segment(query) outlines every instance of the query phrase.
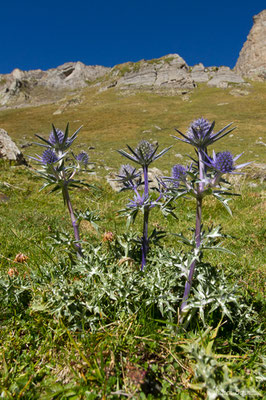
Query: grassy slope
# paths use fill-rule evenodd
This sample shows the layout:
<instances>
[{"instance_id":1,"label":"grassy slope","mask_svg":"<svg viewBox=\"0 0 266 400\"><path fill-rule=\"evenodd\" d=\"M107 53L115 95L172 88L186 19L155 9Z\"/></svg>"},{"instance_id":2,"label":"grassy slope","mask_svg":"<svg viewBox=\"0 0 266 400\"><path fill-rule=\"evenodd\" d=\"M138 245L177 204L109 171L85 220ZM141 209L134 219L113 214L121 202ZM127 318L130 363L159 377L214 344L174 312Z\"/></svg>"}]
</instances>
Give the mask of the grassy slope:
<instances>
[{"instance_id":1,"label":"grassy slope","mask_svg":"<svg viewBox=\"0 0 266 400\"><path fill-rule=\"evenodd\" d=\"M265 140L264 128L266 124L265 108L266 104L266 83L253 83L248 96L236 97L230 95L230 89L226 90L201 86L191 94L190 101L186 102L179 97L170 97L142 92L135 93L121 92L114 90L99 93L90 88L83 92L84 100L82 104L69 108L60 115L52 115L58 108L58 104L53 104L30 108L9 110L0 112L0 127L4 128L18 144L32 141L36 132L49 135L51 122L63 129L69 120L72 131L83 125L77 144L79 148L85 149L92 145L96 149L90 152L92 160L96 162L98 176L103 176L107 174L104 166L116 169L126 161L114 150L126 147L127 143L133 146L142 138L157 140L162 147L174 145L170 152L155 165L167 174L174 163L186 163L186 158L176 158L175 154L193 154L190 146L174 140L171 135L176 133L173 128L176 127L185 132L190 121L202 115L210 120L217 120L217 130L233 120L237 128L230 136L220 141L218 149L224 150L228 149L236 155L244 151L241 162L252 161L261 163L265 162L265 147L255 141ZM238 268L241 263L244 268L255 270L264 261L261 257L263 230L263 216L265 208L262 187L252 188L243 185L244 179L237 189L241 191L242 198L233 200L234 220L215 203L209 205L205 212L205 219L209 224L213 221L223 224L227 233L237 238L242 236L241 245L238 238L233 240L230 245L240 256L235 263ZM112 217L117 209L123 205L123 199L129 197L115 194L108 190L104 202L96 207L108 210L110 222L106 229L113 226ZM186 213L182 212L184 208L193 212L193 206L181 202L179 206L182 217L179 224L158 220L166 229L177 231L183 227L183 218L187 219ZM33 146L24 150L27 155L41 150ZM38 182L33 196L43 201L43 196L36 193ZM16 172L14 178L10 178L10 182L19 181ZM36 200L30 197L23 204L31 203ZM31 183L32 178L30 178L28 191L32 192ZM82 203L82 196L76 194ZM64 212L59 201L59 209ZM152 131L143 134L145 130ZM12 210L10 202L8 209Z\"/></svg>"},{"instance_id":2,"label":"grassy slope","mask_svg":"<svg viewBox=\"0 0 266 400\"><path fill-rule=\"evenodd\" d=\"M170 135L174 133L173 128L177 127L184 131L192 120L201 116L217 122L217 129L221 128L228 123L233 121L237 127L232 137L220 142L221 149L230 148L234 154L246 150L243 161L252 159L262 163L264 147L255 143L265 134L264 129L266 121L265 110L265 95L266 83L253 83L248 96L236 97L229 95L230 89L207 88L205 85L200 87L191 94L190 101L182 101L181 96L171 97L143 92L128 94L111 89L105 92L99 93L89 88L82 93L84 100L81 104L67 109L61 115L52 115L58 108L58 104L53 104L30 108L9 110L0 112L0 126L8 131L12 138L20 143L26 135L26 140L32 141L34 133L49 134L51 122L63 129L69 120L72 130L84 125L79 143L96 146L96 155L108 165L116 167L120 162L119 157L113 154L113 150L122 147L127 143L134 145L139 140L144 137L150 139L158 140L161 146L174 144ZM176 161L173 154L189 152L188 147L180 142L176 142L170 156L172 162ZM162 165L169 165L169 158L166 162L162 160ZM155 128L155 125L161 127L161 131ZM151 133L142 133L146 130L151 130Z\"/></svg>"},{"instance_id":3,"label":"grassy slope","mask_svg":"<svg viewBox=\"0 0 266 400\"><path fill-rule=\"evenodd\" d=\"M125 148L127 143L134 146L141 138L158 140L161 147L173 145L173 149L154 166L168 172L172 164L186 161L175 157L176 153L192 153L188 146L171 138L175 126L184 131L192 120L200 116L217 120L217 128L221 128L229 122L234 121L238 128L231 137L222 140L219 145L222 150L228 149L237 154L245 150L242 161L264 162L264 146L256 144L260 136L265 143L264 129L266 120L264 111L266 106L265 83L254 83L249 96L232 97L229 91L202 86L191 94L190 102L183 102L180 97L169 97L155 94L139 93L129 95L112 90L101 93L89 88L83 93L85 100L82 104L69 108L62 115L52 115L58 108L57 104L21 109L0 111L0 127L5 129L18 144L32 141L36 132L46 135L50 132L51 122L63 129L69 120L72 131L84 124L77 143L78 147L95 146L95 150L91 151L91 159L97 162L98 182L105 189L99 194L92 194L86 190L73 194L74 205L81 210L88 206L98 210L102 215L101 234L108 229L121 234L125 228L125 221L116 215L116 211L122 208L129 195L113 193L101 178L107 173L103 166L108 166L116 169L124 162L114 149ZM11 321L6 330L12 334L12 345L4 343L4 353L7 360L17 359L17 367L6 366L2 358L2 364L8 372L4 381L4 387L8 387L8 379L17 382L16 374L25 378L12 393L21 393L22 398L34 398L34 385L43 379L44 370L47 378L45 383L49 388L49 367L51 371L51 383L56 375L60 381L70 381L82 386L83 376L103 388L106 383L105 379L106 369L102 367L98 369L85 364L81 350L96 367L103 363L119 370L129 361L145 367L146 357L156 360L166 375L171 377L177 386L186 387L187 372L174 364L176 377L167 374L167 369L173 362L172 354L178 358L180 353L174 353L176 343L164 333L151 332L148 322L115 327L109 331L76 339L79 344L79 350L67 336L64 329L55 324L53 332L48 333L42 316L36 314L33 321ZM0 267L7 271L18 251L29 255L28 268L35 268L47 259L45 252L47 235L59 227L71 231L67 213L58 195L51 195L48 203L46 194L37 192L41 182L23 167L11 167L1 163L1 180L0 191L11 198L7 203L0 203L1 223L0 229L1 245ZM222 224L225 232L234 238L226 240L226 247L235 252L236 256L215 254L204 257L230 273L254 299L263 295L263 277L264 271L263 238L265 234L263 223L265 208L263 185L257 180L250 187L250 180L244 178L237 188L243 197L232 200L233 219L218 204L211 200L206 202L203 217L206 224ZM194 223L194 204L181 200L177 207L178 221L165 220L153 213L151 217L152 224L158 224L168 231L189 233L189 229ZM82 238L97 242L101 239L86 222L82 227ZM31 154L41 149L29 146L24 153ZM197 399L196 394L184 394L184 399ZM170 236L165 241L180 248ZM157 343L155 356L151 342ZM101 362L103 349L109 349ZM233 368L241 370L241 362ZM32 390L31 397L27 397L27 390ZM2 183L6 182L14 186L8 187ZM23 390L30 378L32 382ZM150 129L149 133L142 132ZM138 221L136 228L140 228Z\"/></svg>"}]
</instances>

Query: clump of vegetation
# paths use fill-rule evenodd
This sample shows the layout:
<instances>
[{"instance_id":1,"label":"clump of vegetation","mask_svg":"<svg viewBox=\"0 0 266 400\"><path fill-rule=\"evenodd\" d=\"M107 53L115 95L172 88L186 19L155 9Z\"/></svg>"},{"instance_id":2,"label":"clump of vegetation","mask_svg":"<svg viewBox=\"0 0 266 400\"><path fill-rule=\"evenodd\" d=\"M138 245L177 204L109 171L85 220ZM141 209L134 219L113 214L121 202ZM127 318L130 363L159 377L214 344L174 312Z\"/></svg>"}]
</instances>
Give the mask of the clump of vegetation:
<instances>
[{"instance_id":1,"label":"clump of vegetation","mask_svg":"<svg viewBox=\"0 0 266 400\"><path fill-rule=\"evenodd\" d=\"M6 80L5 78L1 78L0 81L0 85L5 85L7 81Z\"/></svg>"},{"instance_id":2,"label":"clump of vegetation","mask_svg":"<svg viewBox=\"0 0 266 400\"><path fill-rule=\"evenodd\" d=\"M193 146L196 154L196 159L191 157L192 163L189 167L184 167L180 165L174 165L172 172L172 176L169 180L171 184L169 188L172 195L175 199L181 196L190 196L196 200L196 214L195 233L193 241L190 241L181 235L180 238L185 244L189 244L194 250L194 259L190 266L180 311L182 320L187 306L187 302L191 288L195 268L197 259L201 259L203 248L226 251L217 245L215 239L222 236L219 230L215 228L210 231L204 231L202 223L202 204L205 197L211 195L218 199L231 215L231 211L228 205L228 200L225 196L232 195L231 186L223 177L224 174L236 174L236 170L251 164L249 162L236 166L235 162L242 154L235 157L228 151L219 152L216 156L214 150L212 157L208 155L208 147L227 135L235 128L227 129L232 125L230 124L215 133L214 131L215 121L211 124L205 118L200 118L191 124L186 135L178 130L176 131L184 138L174 137Z\"/></svg>"},{"instance_id":3,"label":"clump of vegetation","mask_svg":"<svg viewBox=\"0 0 266 400\"><path fill-rule=\"evenodd\" d=\"M80 180L74 179L76 173L80 170L81 166L86 167L89 162L89 155L84 151L75 156L73 152L69 154L69 149L77 137L80 128L69 138L69 127L68 123L64 133L60 130L55 128L54 124L48 140L37 134L36 135L43 143L36 143L39 145L46 148L40 156L30 158L36 161L41 165L42 169L37 171L41 178L46 181L41 190L52 186L51 194L59 189L62 193L63 199L68 209L70 216L74 232L75 240L74 244L77 250L78 255L82 257L82 247L81 249L78 221L75 215L69 193L69 189L73 188L77 188L83 185L88 186L88 184Z\"/></svg>"},{"instance_id":4,"label":"clump of vegetation","mask_svg":"<svg viewBox=\"0 0 266 400\"><path fill-rule=\"evenodd\" d=\"M119 75L122 77L126 74L132 71L132 68L134 64L130 62L128 62L128 63L116 65L113 69L114 72L118 71Z\"/></svg>"},{"instance_id":5,"label":"clump of vegetation","mask_svg":"<svg viewBox=\"0 0 266 400\"><path fill-rule=\"evenodd\" d=\"M129 222L134 222L140 209L143 213L143 232L141 240L142 258L141 270L143 270L146 264L146 261L149 248L149 243L156 237L158 240L158 234L155 229L150 236L148 235L149 215L152 208L158 206L163 210L163 205L159 202L163 196L162 191L155 201L151 199L149 191L149 184L148 169L151 163L163 156L171 147L165 149L158 154L156 154L159 145L155 145L143 139L137 146L135 150L128 146L131 154L128 153L123 150L118 151L120 154L132 161L141 166L144 179L143 183L139 173L130 165L123 165L118 176L119 180L123 183L123 190L129 189L135 192L134 199L130 200L124 213L128 218ZM142 196L139 191L139 187L144 183L144 190Z\"/></svg>"},{"instance_id":6,"label":"clump of vegetation","mask_svg":"<svg viewBox=\"0 0 266 400\"><path fill-rule=\"evenodd\" d=\"M163 59L165 63L170 64L174 59L174 57L172 56L168 56L170 57L166 57Z\"/></svg>"}]
</instances>

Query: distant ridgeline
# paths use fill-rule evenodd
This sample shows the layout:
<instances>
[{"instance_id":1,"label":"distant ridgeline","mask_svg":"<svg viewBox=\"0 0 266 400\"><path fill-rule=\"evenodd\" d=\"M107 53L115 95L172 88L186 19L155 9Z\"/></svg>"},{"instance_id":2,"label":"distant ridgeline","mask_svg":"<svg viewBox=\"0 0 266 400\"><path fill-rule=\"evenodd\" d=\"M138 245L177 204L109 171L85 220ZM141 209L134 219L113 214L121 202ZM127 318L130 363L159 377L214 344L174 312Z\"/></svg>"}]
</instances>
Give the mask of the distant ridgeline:
<instances>
[{"instance_id":1,"label":"distant ridgeline","mask_svg":"<svg viewBox=\"0 0 266 400\"><path fill-rule=\"evenodd\" d=\"M245 78L260 80L266 80L266 9L254 17L254 24L241 51L234 70L226 66L216 67L205 67L201 63L191 67L187 65L184 59L177 54L170 54L158 59L140 61L135 63L129 62L109 68L101 66L87 66L80 62L68 62L56 68L45 71L40 70L24 71L16 69L10 74L0 74L0 108L19 106L43 104L62 99L70 90L81 89L90 86L102 91L112 88L122 89L145 90L160 92L166 92L170 95L183 95L197 87L198 83L205 83L209 86L223 88L239 86L245 95L244 87L250 85L245 82ZM75 100L80 103L80 98Z\"/></svg>"}]
</instances>

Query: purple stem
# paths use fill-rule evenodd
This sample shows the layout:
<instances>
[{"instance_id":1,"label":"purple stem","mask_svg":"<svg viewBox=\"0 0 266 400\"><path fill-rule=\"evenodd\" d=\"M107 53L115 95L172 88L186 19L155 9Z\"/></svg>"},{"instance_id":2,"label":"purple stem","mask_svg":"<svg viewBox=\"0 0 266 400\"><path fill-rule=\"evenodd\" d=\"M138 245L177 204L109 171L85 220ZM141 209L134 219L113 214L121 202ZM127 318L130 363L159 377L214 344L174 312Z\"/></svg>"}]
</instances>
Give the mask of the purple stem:
<instances>
[{"instance_id":1,"label":"purple stem","mask_svg":"<svg viewBox=\"0 0 266 400\"><path fill-rule=\"evenodd\" d=\"M212 182L211 183L212 186L214 187L218 185L220 181L222 174L222 172L217 172Z\"/></svg>"},{"instance_id":2,"label":"purple stem","mask_svg":"<svg viewBox=\"0 0 266 400\"><path fill-rule=\"evenodd\" d=\"M77 249L77 253L78 257L83 257L82 252L81 246L79 242L80 241L79 229L77 221L75 217L68 189L66 184L63 189L63 193L69 212L73 228L74 232L75 240L78 241L75 245Z\"/></svg>"},{"instance_id":3,"label":"purple stem","mask_svg":"<svg viewBox=\"0 0 266 400\"><path fill-rule=\"evenodd\" d=\"M148 228L149 212L150 210L149 205L145 205L147 206L144 206L144 215L143 226L142 247L142 259L141 270L142 272L146 264L146 259L148 251ZM148 166L144 165L146 166L143 166L144 180L144 195L145 199L147 199L149 195L148 180Z\"/></svg>"},{"instance_id":4,"label":"purple stem","mask_svg":"<svg viewBox=\"0 0 266 400\"><path fill-rule=\"evenodd\" d=\"M203 180L204 178L205 166L203 162L204 154L199 148L198 152L199 162L199 174L200 182L198 185L197 195L196 218L195 234L196 248L199 248L201 243L201 229L202 207L202 194L204 190L204 184ZM188 279L185 285L185 288L180 309L180 323L182 323L182 315L187 305L187 300L189 296L196 264L196 260L191 263Z\"/></svg>"},{"instance_id":5,"label":"purple stem","mask_svg":"<svg viewBox=\"0 0 266 400\"><path fill-rule=\"evenodd\" d=\"M203 162L205 158L204 151L206 149L202 150L198 149L198 153L199 169L199 177L201 182L199 184L199 189L198 191L200 195L203 191L204 189L204 183L203 181L205 173L205 166L204 162Z\"/></svg>"},{"instance_id":6,"label":"purple stem","mask_svg":"<svg viewBox=\"0 0 266 400\"><path fill-rule=\"evenodd\" d=\"M180 308L181 316L183 311L187 305L187 299L188 299L192 284L193 277L196 264L196 261L193 261L190 267L190 269L188 279L185 285L185 288L181 306ZM196 219L195 239L196 241L196 248L199 248L201 240L200 241L201 231L201 224L202 204L202 199L200 196L197 200Z\"/></svg>"},{"instance_id":7,"label":"purple stem","mask_svg":"<svg viewBox=\"0 0 266 400\"><path fill-rule=\"evenodd\" d=\"M148 226L149 210L148 206L145 206L144 211L143 231L142 244L142 258L141 271L143 271L146 264L146 260L148 251Z\"/></svg>"}]
</instances>

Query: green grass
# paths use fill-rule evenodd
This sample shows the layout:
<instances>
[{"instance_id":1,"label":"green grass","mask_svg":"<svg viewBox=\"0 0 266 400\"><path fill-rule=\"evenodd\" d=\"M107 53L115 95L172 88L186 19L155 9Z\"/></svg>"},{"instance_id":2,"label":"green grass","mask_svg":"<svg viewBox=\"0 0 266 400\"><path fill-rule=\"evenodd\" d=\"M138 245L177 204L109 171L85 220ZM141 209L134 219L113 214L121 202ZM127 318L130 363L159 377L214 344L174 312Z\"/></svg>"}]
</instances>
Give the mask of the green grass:
<instances>
[{"instance_id":1,"label":"green grass","mask_svg":"<svg viewBox=\"0 0 266 400\"><path fill-rule=\"evenodd\" d=\"M201 86L191 94L189 102L183 102L180 96L165 96L141 92L126 96L114 89L99 93L93 88L88 88L83 92L84 101L75 107L68 108L61 115L52 115L59 108L59 104L50 104L42 106L0 111L0 126L7 131L18 144L26 141L30 142L34 140L34 133L49 134L52 122L57 126L63 129L69 120L72 131L83 125L80 136L79 143L88 146L95 146L92 156L110 167L118 167L120 160L114 151L118 148L124 147L128 143L134 146L142 137L159 141L161 147L173 144L173 148L166 161L161 162L162 168L167 168L170 162L176 162L175 153L192 153L192 149L181 142L173 141L171 135L175 135L174 126L185 132L191 121L198 117L203 116L211 120L216 120L218 129L233 121L237 128L228 139L220 142L221 150L228 148L234 153L238 153L244 150L243 162L251 159L256 162L264 162L264 146L255 142L265 135L265 83L252 83L249 96L237 97L230 95L230 89L207 88L205 85ZM25 152L29 154L34 148L28 148ZM146 130L152 130L147 134L142 132ZM154 125L159 126L161 130L156 129Z\"/></svg>"},{"instance_id":2,"label":"green grass","mask_svg":"<svg viewBox=\"0 0 266 400\"><path fill-rule=\"evenodd\" d=\"M152 307L118 318L115 313L102 317L95 332L86 325L76 330L69 320L41 309L41 296L66 281L70 292L80 277L74 272L78 265L69 261L67 244L52 248L51 236L59 229L72 234L70 220L60 194L48 195L47 191L39 192L41 183L30 168L14 166L1 162L0 197L7 196L7 201L0 202L0 241L1 245L0 260L1 279L6 282L8 269L17 268L19 275L9 279L10 293L17 293L18 301L10 297L10 304L1 307L0 394L6 399L116 399L128 397L134 399L207 399L213 382L220 386L228 383L226 376L236 379L242 398L261 398L263 391L263 300L265 284L265 189L261 179L251 179L252 166L249 174L238 181L235 189L242 197L235 197L231 203L233 218L214 200L205 200L202 222L208 227L220 224L227 235L223 245L235 254L205 253L203 262L212 264L220 274L224 272L229 283L238 285L245 307L253 307L254 321L250 322L246 313L243 321L232 322L225 316L219 330L217 316L207 316L206 326L199 320L186 331L176 330L176 320L162 319ZM217 130L233 120L237 127L232 136L219 142L222 150L230 150L235 154L245 151L242 162L253 160L257 163L264 163L264 146L255 143L259 137L263 138L265 122L265 83L252 83L249 96L233 97L229 89L223 90L201 86L191 94L189 103L179 98L141 92L128 96L115 90L98 93L92 88L84 89L84 102L68 109L62 115L52 115L60 107L56 104L0 111L0 127L5 129L18 144L34 141L34 133L48 135L51 129L51 122L63 129L69 120L72 132L83 124L76 146L82 150L91 145L96 148L90 152L92 161L96 161L97 176L82 175L90 183L95 183L102 189L95 192L85 188L71 192L74 208L83 210L88 207L98 212L101 218L99 234L86 220L81 223L81 238L99 249L100 255L115 252L114 245L102 242L103 232L112 231L117 238L126 231L126 221L117 213L126 203L131 193L114 193L105 181L106 165L115 171L126 161L115 151L129 144L133 146L142 138L157 140L162 148L173 144L171 151L153 166L169 172L174 163L185 163L186 159L176 158L175 154L193 154L189 146L173 139L174 126L185 132L190 121L201 116L217 121ZM180 200L175 211L179 219L164 218L155 211L151 211L151 227L162 227L168 234L162 242L163 251L172 248L176 254L187 249L179 244L171 233L192 234L190 228L194 226L195 206L194 201ZM20 252L29 257L26 264L14 264L14 258ZM134 272L139 266L137 257L132 266L123 264L119 266L124 273L131 267ZM40 152L40 148L33 146L24 149L27 155ZM138 218L132 230L141 233L141 218ZM116 269L117 260L106 264L105 271Z\"/></svg>"}]
</instances>

